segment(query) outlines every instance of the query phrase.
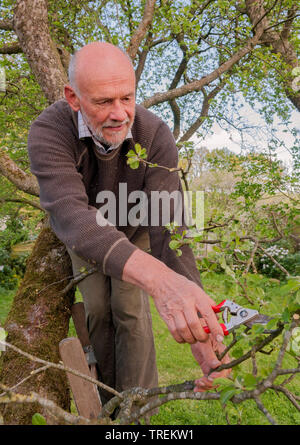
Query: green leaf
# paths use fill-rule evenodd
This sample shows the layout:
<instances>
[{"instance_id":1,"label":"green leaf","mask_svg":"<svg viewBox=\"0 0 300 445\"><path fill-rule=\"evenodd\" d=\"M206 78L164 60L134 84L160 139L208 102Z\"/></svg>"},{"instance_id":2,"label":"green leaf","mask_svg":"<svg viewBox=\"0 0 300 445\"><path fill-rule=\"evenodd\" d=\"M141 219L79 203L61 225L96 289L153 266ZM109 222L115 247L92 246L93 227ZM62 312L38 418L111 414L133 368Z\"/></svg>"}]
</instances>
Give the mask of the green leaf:
<instances>
[{"instance_id":1,"label":"green leaf","mask_svg":"<svg viewBox=\"0 0 300 445\"><path fill-rule=\"evenodd\" d=\"M137 169L139 166L139 161L136 156L135 154L135 157L132 157L128 158L127 163L132 169Z\"/></svg>"},{"instance_id":2,"label":"green leaf","mask_svg":"<svg viewBox=\"0 0 300 445\"><path fill-rule=\"evenodd\" d=\"M293 329L291 338L287 347L287 352L288 352L292 355L298 357L300 357L300 327L297 327Z\"/></svg>"},{"instance_id":3,"label":"green leaf","mask_svg":"<svg viewBox=\"0 0 300 445\"><path fill-rule=\"evenodd\" d=\"M136 156L136 152L133 150L129 150L127 154L125 155L128 157Z\"/></svg>"},{"instance_id":4,"label":"green leaf","mask_svg":"<svg viewBox=\"0 0 300 445\"><path fill-rule=\"evenodd\" d=\"M180 242L176 240L172 240L171 242L170 240L169 247L173 250L174 250L178 248L178 246L179 248L181 244Z\"/></svg>"},{"instance_id":5,"label":"green leaf","mask_svg":"<svg viewBox=\"0 0 300 445\"><path fill-rule=\"evenodd\" d=\"M257 382L257 379L251 374L246 374L243 379L244 386L248 389L250 389L254 388Z\"/></svg>"},{"instance_id":6,"label":"green leaf","mask_svg":"<svg viewBox=\"0 0 300 445\"><path fill-rule=\"evenodd\" d=\"M290 320L290 313L288 309L289 308L285 308L282 314L282 320L286 323L288 323Z\"/></svg>"},{"instance_id":7,"label":"green leaf","mask_svg":"<svg viewBox=\"0 0 300 445\"><path fill-rule=\"evenodd\" d=\"M237 375L234 382L235 388L242 389L243 389L243 377L239 375Z\"/></svg>"},{"instance_id":8,"label":"green leaf","mask_svg":"<svg viewBox=\"0 0 300 445\"><path fill-rule=\"evenodd\" d=\"M267 323L266 328L266 329L270 329L271 330L276 328L278 321L278 319L274 318L272 319Z\"/></svg>"},{"instance_id":9,"label":"green leaf","mask_svg":"<svg viewBox=\"0 0 300 445\"><path fill-rule=\"evenodd\" d=\"M137 144L136 142L135 147L136 154L140 155L140 154L142 150L142 148L140 144L138 142Z\"/></svg>"},{"instance_id":10,"label":"green leaf","mask_svg":"<svg viewBox=\"0 0 300 445\"><path fill-rule=\"evenodd\" d=\"M35 425L47 425L46 419L40 414L39 413L35 413L32 417L32 424Z\"/></svg>"},{"instance_id":11,"label":"green leaf","mask_svg":"<svg viewBox=\"0 0 300 445\"><path fill-rule=\"evenodd\" d=\"M237 358L241 357L243 354L243 349L240 347L236 348L231 352L232 357Z\"/></svg>"},{"instance_id":12,"label":"green leaf","mask_svg":"<svg viewBox=\"0 0 300 445\"><path fill-rule=\"evenodd\" d=\"M253 334L255 335L259 335L263 333L265 329L265 327L263 325L259 324L254 324L251 329L252 329Z\"/></svg>"},{"instance_id":13,"label":"green leaf","mask_svg":"<svg viewBox=\"0 0 300 445\"><path fill-rule=\"evenodd\" d=\"M237 389L233 386L232 385L223 389L220 394L220 402L224 405L237 393Z\"/></svg>"},{"instance_id":14,"label":"green leaf","mask_svg":"<svg viewBox=\"0 0 300 445\"><path fill-rule=\"evenodd\" d=\"M231 380L228 378L221 377L219 378L214 379L213 384L214 385L218 385L218 390L220 391L226 387L231 386L232 386L232 380Z\"/></svg>"},{"instance_id":15,"label":"green leaf","mask_svg":"<svg viewBox=\"0 0 300 445\"><path fill-rule=\"evenodd\" d=\"M137 169L139 166L139 161L134 161L136 162L132 162L130 165L131 168L133 169Z\"/></svg>"},{"instance_id":16,"label":"green leaf","mask_svg":"<svg viewBox=\"0 0 300 445\"><path fill-rule=\"evenodd\" d=\"M137 161L138 161L138 159L136 155L131 157L127 160L127 164L129 164L129 165Z\"/></svg>"}]
</instances>

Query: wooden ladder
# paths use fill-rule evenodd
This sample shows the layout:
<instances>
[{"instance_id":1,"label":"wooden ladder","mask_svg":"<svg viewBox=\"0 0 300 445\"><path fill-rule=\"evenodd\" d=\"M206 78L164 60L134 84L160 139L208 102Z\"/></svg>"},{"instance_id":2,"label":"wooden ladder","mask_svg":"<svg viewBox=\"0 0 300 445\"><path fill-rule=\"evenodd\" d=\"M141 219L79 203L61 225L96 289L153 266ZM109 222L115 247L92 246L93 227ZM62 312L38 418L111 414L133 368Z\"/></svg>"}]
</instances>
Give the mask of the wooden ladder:
<instances>
[{"instance_id":1,"label":"wooden ladder","mask_svg":"<svg viewBox=\"0 0 300 445\"><path fill-rule=\"evenodd\" d=\"M74 324L78 338L74 337L64 338L59 345L59 350L62 361L64 365L85 375L93 378L98 379L95 356L90 342L85 320L85 312L83 303L75 303L71 309ZM96 419L100 413L102 407L97 385L73 374L67 373L68 380L72 391L76 407L79 415L89 419Z\"/></svg>"}]
</instances>

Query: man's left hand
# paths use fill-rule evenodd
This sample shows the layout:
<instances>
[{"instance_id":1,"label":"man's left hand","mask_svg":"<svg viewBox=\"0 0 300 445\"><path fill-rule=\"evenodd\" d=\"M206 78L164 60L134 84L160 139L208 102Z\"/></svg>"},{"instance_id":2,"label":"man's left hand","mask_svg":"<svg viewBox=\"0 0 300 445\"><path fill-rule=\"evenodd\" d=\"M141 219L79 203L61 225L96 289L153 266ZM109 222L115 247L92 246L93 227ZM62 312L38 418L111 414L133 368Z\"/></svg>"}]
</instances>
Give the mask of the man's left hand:
<instances>
[{"instance_id":1,"label":"man's left hand","mask_svg":"<svg viewBox=\"0 0 300 445\"><path fill-rule=\"evenodd\" d=\"M213 383L214 379L222 377L225 378L230 376L231 369L225 369L218 372L211 372L211 369L216 369L221 365L230 362L230 358L228 354L223 357L221 361L217 359L215 353L221 354L226 348L224 344L213 341L211 334L206 342L198 342L191 345L191 349L193 354L195 358L199 364L203 372L203 376L199 379L195 380L195 385L194 392L203 392L212 389L216 387Z\"/></svg>"}]
</instances>

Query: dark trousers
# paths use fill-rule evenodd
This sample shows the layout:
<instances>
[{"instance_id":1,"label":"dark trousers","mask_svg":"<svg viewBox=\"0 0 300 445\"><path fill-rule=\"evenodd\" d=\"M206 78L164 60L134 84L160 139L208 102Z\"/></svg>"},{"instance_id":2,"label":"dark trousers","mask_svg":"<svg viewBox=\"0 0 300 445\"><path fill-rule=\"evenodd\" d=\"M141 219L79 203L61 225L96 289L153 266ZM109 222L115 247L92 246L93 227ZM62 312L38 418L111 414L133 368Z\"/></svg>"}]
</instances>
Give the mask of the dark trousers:
<instances>
[{"instance_id":1,"label":"dark trousers","mask_svg":"<svg viewBox=\"0 0 300 445\"><path fill-rule=\"evenodd\" d=\"M148 297L141 289L128 283L110 277L99 272L95 272L80 282L78 286L83 298L86 315L86 321L90 339L98 365L98 372L99 380L119 391L139 386L145 388L156 387L158 383L154 342L153 337L151 316ZM68 249L72 262L74 276L78 273L82 267L89 269L90 265ZM142 249L146 250L149 238L144 236L134 243ZM112 396L105 391L101 391L102 404L106 403Z\"/></svg>"}]
</instances>

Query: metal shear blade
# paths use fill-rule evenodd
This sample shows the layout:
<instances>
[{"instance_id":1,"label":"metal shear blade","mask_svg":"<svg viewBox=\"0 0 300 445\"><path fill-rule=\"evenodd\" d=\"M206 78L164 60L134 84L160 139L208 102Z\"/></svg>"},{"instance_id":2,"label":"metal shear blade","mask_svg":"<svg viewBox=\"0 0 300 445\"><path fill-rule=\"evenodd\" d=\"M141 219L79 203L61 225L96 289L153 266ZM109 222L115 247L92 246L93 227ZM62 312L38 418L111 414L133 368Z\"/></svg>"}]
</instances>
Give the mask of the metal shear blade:
<instances>
[{"instance_id":1,"label":"metal shear blade","mask_svg":"<svg viewBox=\"0 0 300 445\"><path fill-rule=\"evenodd\" d=\"M257 313L259 314L258 315L248 322L244 324L249 328L250 328L255 324L267 325L273 318L270 317L266 315ZM265 334L270 334L274 332L276 330L272 329L266 329L262 332Z\"/></svg>"},{"instance_id":2,"label":"metal shear blade","mask_svg":"<svg viewBox=\"0 0 300 445\"><path fill-rule=\"evenodd\" d=\"M261 314L256 310L243 307L230 300L224 300L216 306L212 306L213 312L218 313L222 312L223 316L224 324L220 324L222 328L225 336L243 324L249 328L250 328L255 324L261 324L265 325L272 319L265 315ZM206 333L210 333L209 327L207 326L202 327ZM264 333L269 333L273 332L273 330L264 330Z\"/></svg>"},{"instance_id":3,"label":"metal shear blade","mask_svg":"<svg viewBox=\"0 0 300 445\"><path fill-rule=\"evenodd\" d=\"M259 314L257 310L256 310L240 307L237 309L236 313L233 314L228 307L226 309L225 307L223 318L228 332L230 332L241 325L241 324L245 324L246 325L256 318ZM231 316L230 321L229 318L229 313Z\"/></svg>"}]
</instances>

